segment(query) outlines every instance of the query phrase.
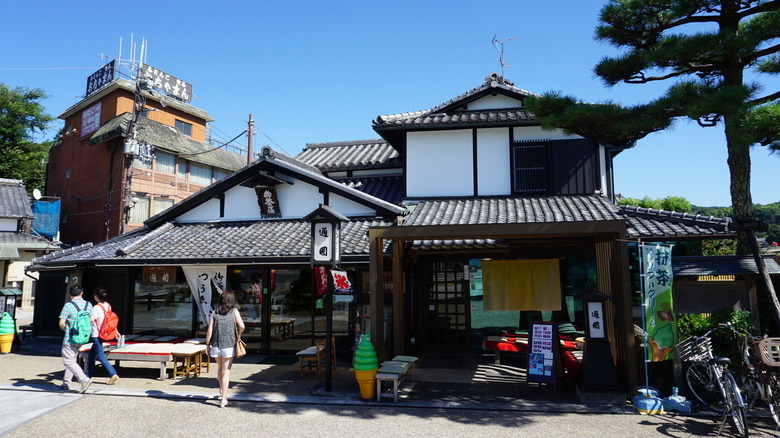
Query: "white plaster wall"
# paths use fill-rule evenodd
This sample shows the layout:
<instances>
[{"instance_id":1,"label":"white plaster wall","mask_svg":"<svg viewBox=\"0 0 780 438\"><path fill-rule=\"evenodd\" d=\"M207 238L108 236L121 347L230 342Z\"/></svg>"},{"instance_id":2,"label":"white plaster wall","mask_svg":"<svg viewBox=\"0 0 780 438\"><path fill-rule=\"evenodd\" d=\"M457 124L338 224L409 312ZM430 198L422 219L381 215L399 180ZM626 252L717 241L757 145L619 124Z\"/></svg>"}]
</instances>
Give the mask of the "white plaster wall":
<instances>
[{"instance_id":1,"label":"white plaster wall","mask_svg":"<svg viewBox=\"0 0 780 438\"><path fill-rule=\"evenodd\" d=\"M0 231L11 231L13 232L18 231L18 220L16 219L0 219Z\"/></svg>"},{"instance_id":2,"label":"white plaster wall","mask_svg":"<svg viewBox=\"0 0 780 438\"><path fill-rule=\"evenodd\" d=\"M498 94L494 96L487 96L477 100L468 104L468 109L471 110L497 109L518 108L522 107L522 101L504 95Z\"/></svg>"},{"instance_id":3,"label":"white plaster wall","mask_svg":"<svg viewBox=\"0 0 780 438\"><path fill-rule=\"evenodd\" d=\"M260 208L257 201L257 196L254 188L240 186L236 186L225 192L225 220L254 220L260 218Z\"/></svg>"},{"instance_id":4,"label":"white plaster wall","mask_svg":"<svg viewBox=\"0 0 780 438\"><path fill-rule=\"evenodd\" d=\"M566 135L560 130L547 131L538 126L530 126L528 127L517 127L513 128L514 140L552 140L565 139L582 138L581 136L575 135Z\"/></svg>"},{"instance_id":5,"label":"white plaster wall","mask_svg":"<svg viewBox=\"0 0 780 438\"><path fill-rule=\"evenodd\" d=\"M219 219L220 207L220 203L219 199L210 199L210 200L184 213L176 218L175 220L181 222L190 222L216 220Z\"/></svg>"},{"instance_id":6,"label":"white plaster wall","mask_svg":"<svg viewBox=\"0 0 780 438\"><path fill-rule=\"evenodd\" d=\"M277 186L277 195L279 199L279 205L281 212L283 218L302 218L318 208L320 203L323 203L323 196L318 190L316 186L302 182L302 181L282 176L285 180L293 182L293 185L287 184L281 184Z\"/></svg>"},{"instance_id":7,"label":"white plaster wall","mask_svg":"<svg viewBox=\"0 0 780 438\"><path fill-rule=\"evenodd\" d=\"M339 196L337 196L331 193L329 199L330 206L337 212L348 217L355 216L375 216L377 211L349 199ZM319 205L314 205L309 212L313 211Z\"/></svg>"},{"instance_id":8,"label":"white plaster wall","mask_svg":"<svg viewBox=\"0 0 780 438\"><path fill-rule=\"evenodd\" d=\"M466 196L473 195L473 149L472 130L463 130L420 132L407 132L407 173L406 177L407 195L411 197L438 196Z\"/></svg>"},{"instance_id":9,"label":"white plaster wall","mask_svg":"<svg viewBox=\"0 0 780 438\"><path fill-rule=\"evenodd\" d=\"M607 179L606 156L606 151L604 145L601 143L599 143L599 151L598 149L599 157L599 169L601 181L601 193L606 194L608 188Z\"/></svg>"},{"instance_id":10,"label":"white plaster wall","mask_svg":"<svg viewBox=\"0 0 780 438\"><path fill-rule=\"evenodd\" d=\"M501 195L509 195L511 191L511 172L509 160L509 128L504 128L478 129L477 138L478 195L482 196Z\"/></svg>"}]
</instances>

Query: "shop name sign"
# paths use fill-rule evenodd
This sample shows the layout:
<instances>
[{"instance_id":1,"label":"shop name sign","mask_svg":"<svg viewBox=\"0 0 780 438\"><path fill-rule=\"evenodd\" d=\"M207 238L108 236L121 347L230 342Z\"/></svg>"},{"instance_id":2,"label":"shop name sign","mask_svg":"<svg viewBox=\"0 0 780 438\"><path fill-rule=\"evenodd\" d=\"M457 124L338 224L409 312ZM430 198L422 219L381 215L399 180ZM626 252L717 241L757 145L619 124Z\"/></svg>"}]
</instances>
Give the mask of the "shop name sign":
<instances>
[{"instance_id":1,"label":"shop name sign","mask_svg":"<svg viewBox=\"0 0 780 438\"><path fill-rule=\"evenodd\" d=\"M151 86L170 95L187 102L191 101L192 97L192 85L169 74L155 68L147 64L142 64L139 68L139 78L146 78L152 81Z\"/></svg>"},{"instance_id":2,"label":"shop name sign","mask_svg":"<svg viewBox=\"0 0 780 438\"><path fill-rule=\"evenodd\" d=\"M313 241L312 250L313 248L312 258L314 263L338 263L340 252L339 243L340 239L339 232L339 228L332 223L323 222L321 223L315 223L313 227Z\"/></svg>"},{"instance_id":3,"label":"shop name sign","mask_svg":"<svg viewBox=\"0 0 780 438\"><path fill-rule=\"evenodd\" d=\"M90 95L97 91L114 80L115 64L116 60L112 60L87 78L87 83L85 97Z\"/></svg>"}]
</instances>

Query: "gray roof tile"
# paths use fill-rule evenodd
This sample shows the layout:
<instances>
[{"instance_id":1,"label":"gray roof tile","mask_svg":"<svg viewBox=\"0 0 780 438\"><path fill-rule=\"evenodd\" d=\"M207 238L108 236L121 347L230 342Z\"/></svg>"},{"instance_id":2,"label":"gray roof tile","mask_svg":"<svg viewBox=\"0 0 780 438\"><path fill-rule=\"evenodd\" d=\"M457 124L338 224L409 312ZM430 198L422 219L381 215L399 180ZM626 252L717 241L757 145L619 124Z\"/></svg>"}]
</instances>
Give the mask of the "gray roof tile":
<instances>
[{"instance_id":1,"label":"gray roof tile","mask_svg":"<svg viewBox=\"0 0 780 438\"><path fill-rule=\"evenodd\" d=\"M752 256L703 256L699 257L675 257L672 261L672 268L676 276L684 275L689 276L722 275L746 275L753 274L757 276L758 272L755 261ZM770 275L780 275L780 267L771 256L764 258L764 262Z\"/></svg>"},{"instance_id":2,"label":"gray roof tile","mask_svg":"<svg viewBox=\"0 0 780 438\"><path fill-rule=\"evenodd\" d=\"M0 218L25 219L31 219L34 217L31 206L30 199L27 195L24 184L21 180L0 178Z\"/></svg>"},{"instance_id":3,"label":"gray roof tile","mask_svg":"<svg viewBox=\"0 0 780 438\"><path fill-rule=\"evenodd\" d=\"M397 151L390 146L387 142L381 139L367 140L343 142L319 143L309 143L303 151L294 158L319 169L323 172L342 171L347 170L384 168L401 166Z\"/></svg>"}]
</instances>

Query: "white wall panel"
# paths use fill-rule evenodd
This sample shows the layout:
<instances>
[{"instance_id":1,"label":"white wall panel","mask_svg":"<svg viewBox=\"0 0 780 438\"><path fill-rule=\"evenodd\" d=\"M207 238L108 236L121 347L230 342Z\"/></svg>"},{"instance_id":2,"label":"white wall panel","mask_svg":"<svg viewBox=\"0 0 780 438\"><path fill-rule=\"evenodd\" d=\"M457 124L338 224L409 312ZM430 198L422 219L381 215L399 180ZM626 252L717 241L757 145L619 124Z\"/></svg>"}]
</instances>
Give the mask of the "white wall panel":
<instances>
[{"instance_id":1,"label":"white wall panel","mask_svg":"<svg viewBox=\"0 0 780 438\"><path fill-rule=\"evenodd\" d=\"M206 202L184 213L176 218L175 221L186 222L208 221L220 219L219 212L220 214L220 203L219 199L211 199Z\"/></svg>"},{"instance_id":2,"label":"white wall panel","mask_svg":"<svg viewBox=\"0 0 780 438\"><path fill-rule=\"evenodd\" d=\"M468 196L473 194L473 147L472 130L454 130L450 131L416 132L407 132L407 173L406 177L407 195L411 197L440 196Z\"/></svg>"},{"instance_id":3,"label":"white wall panel","mask_svg":"<svg viewBox=\"0 0 780 438\"><path fill-rule=\"evenodd\" d=\"M14 232L18 231L18 219L10 219L6 218L4 219L0 219L0 231L10 231Z\"/></svg>"},{"instance_id":4,"label":"white wall panel","mask_svg":"<svg viewBox=\"0 0 780 438\"><path fill-rule=\"evenodd\" d=\"M509 158L509 128L490 128L488 129L479 129L477 135L478 196L507 195L511 194L511 172Z\"/></svg>"},{"instance_id":5,"label":"white wall panel","mask_svg":"<svg viewBox=\"0 0 780 438\"><path fill-rule=\"evenodd\" d=\"M501 94L498 94L494 96L487 96L477 100L468 104L468 109L471 110L498 109L519 108L523 107L521 101Z\"/></svg>"},{"instance_id":6,"label":"white wall panel","mask_svg":"<svg viewBox=\"0 0 780 438\"><path fill-rule=\"evenodd\" d=\"M225 192L225 220L254 220L259 219L261 214L254 188L240 186L236 186Z\"/></svg>"},{"instance_id":7,"label":"white wall panel","mask_svg":"<svg viewBox=\"0 0 780 438\"><path fill-rule=\"evenodd\" d=\"M581 136L575 135L566 135L560 130L555 130L547 131L538 126L530 126L528 127L517 127L513 128L514 132L514 140L552 140L565 139L582 138Z\"/></svg>"}]
</instances>

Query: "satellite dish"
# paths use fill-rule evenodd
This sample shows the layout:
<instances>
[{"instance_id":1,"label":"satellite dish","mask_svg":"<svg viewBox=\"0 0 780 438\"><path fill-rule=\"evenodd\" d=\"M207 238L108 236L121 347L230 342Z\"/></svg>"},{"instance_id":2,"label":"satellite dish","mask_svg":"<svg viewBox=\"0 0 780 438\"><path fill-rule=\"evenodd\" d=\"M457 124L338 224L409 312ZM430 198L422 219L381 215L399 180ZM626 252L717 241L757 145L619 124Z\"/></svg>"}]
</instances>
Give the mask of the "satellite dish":
<instances>
[{"instance_id":1,"label":"satellite dish","mask_svg":"<svg viewBox=\"0 0 780 438\"><path fill-rule=\"evenodd\" d=\"M41 199L42 195L39 189L37 189L37 188L33 190L33 195L34 199L39 200Z\"/></svg>"}]
</instances>

